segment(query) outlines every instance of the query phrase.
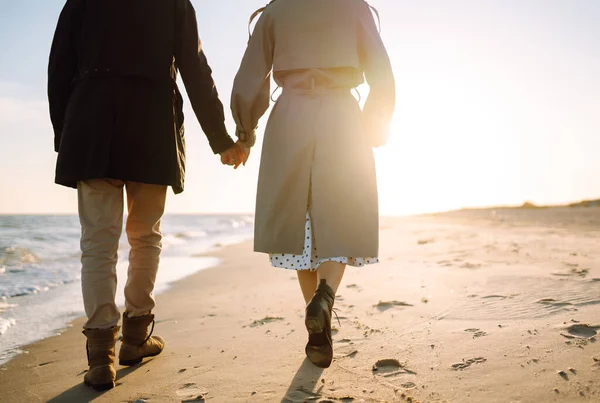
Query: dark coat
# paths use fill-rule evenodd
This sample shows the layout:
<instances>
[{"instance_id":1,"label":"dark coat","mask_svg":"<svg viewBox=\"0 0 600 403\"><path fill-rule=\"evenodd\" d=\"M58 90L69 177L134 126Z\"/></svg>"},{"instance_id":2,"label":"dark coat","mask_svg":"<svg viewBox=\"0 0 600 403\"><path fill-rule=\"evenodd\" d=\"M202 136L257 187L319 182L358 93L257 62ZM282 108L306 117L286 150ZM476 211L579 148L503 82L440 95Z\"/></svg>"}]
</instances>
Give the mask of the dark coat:
<instances>
[{"instance_id":1,"label":"dark coat","mask_svg":"<svg viewBox=\"0 0 600 403\"><path fill-rule=\"evenodd\" d=\"M175 193L183 192L185 168L185 146L183 124L182 99L176 84L177 70L181 73L192 107L215 155L228 149L234 143L225 128L223 106L219 99L206 58L200 46L195 12L189 0L67 0L58 22L51 50L48 71L48 96L57 152L56 183L75 188L78 181L100 178L109 178L172 186Z\"/></svg>"}]
</instances>

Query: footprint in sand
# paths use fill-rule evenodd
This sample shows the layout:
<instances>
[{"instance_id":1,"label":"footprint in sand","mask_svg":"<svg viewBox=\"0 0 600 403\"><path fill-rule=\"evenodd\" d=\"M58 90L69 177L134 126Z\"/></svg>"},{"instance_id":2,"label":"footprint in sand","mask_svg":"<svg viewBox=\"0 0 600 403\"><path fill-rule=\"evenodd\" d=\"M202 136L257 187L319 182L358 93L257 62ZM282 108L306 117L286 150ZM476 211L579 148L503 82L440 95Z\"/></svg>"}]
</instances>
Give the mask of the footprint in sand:
<instances>
[{"instance_id":1,"label":"footprint in sand","mask_svg":"<svg viewBox=\"0 0 600 403\"><path fill-rule=\"evenodd\" d=\"M482 357L479 357L470 359L466 360L463 360L463 362L459 363L452 364L452 369L457 370L462 370L467 368L473 364L483 363L487 361L487 359Z\"/></svg>"},{"instance_id":2,"label":"footprint in sand","mask_svg":"<svg viewBox=\"0 0 600 403\"><path fill-rule=\"evenodd\" d=\"M346 288L356 289L359 293L363 289L356 284L349 284L351 285L347 285Z\"/></svg>"},{"instance_id":3,"label":"footprint in sand","mask_svg":"<svg viewBox=\"0 0 600 403\"><path fill-rule=\"evenodd\" d=\"M489 295L481 297L481 299L498 299L503 300L511 297L509 296L508 296L492 294L493 295Z\"/></svg>"},{"instance_id":4,"label":"footprint in sand","mask_svg":"<svg viewBox=\"0 0 600 403\"><path fill-rule=\"evenodd\" d=\"M473 334L473 338L477 338L482 337L487 335L487 333L486 332L476 328L471 328L463 330L465 331Z\"/></svg>"},{"instance_id":5,"label":"footprint in sand","mask_svg":"<svg viewBox=\"0 0 600 403\"><path fill-rule=\"evenodd\" d=\"M372 366L372 371L377 373L385 377L389 377L401 374L411 374L416 375L416 372L409 369L404 365L402 365L398 360L389 358L387 359L379 360Z\"/></svg>"},{"instance_id":6,"label":"footprint in sand","mask_svg":"<svg viewBox=\"0 0 600 403\"><path fill-rule=\"evenodd\" d=\"M379 360L374 364L372 369L373 371L386 370L395 370L400 369L401 365L399 361L395 359L382 359L384 360Z\"/></svg>"},{"instance_id":7,"label":"footprint in sand","mask_svg":"<svg viewBox=\"0 0 600 403\"><path fill-rule=\"evenodd\" d=\"M182 403L187 402L205 402L206 396L209 392L206 388L199 386L194 383L186 383L180 388L176 392L177 396L182 399Z\"/></svg>"},{"instance_id":8,"label":"footprint in sand","mask_svg":"<svg viewBox=\"0 0 600 403\"><path fill-rule=\"evenodd\" d=\"M575 324L563 329L568 333L562 333L560 334L568 338L578 338L589 339L597 335L599 329L600 331L600 326L595 326L587 324Z\"/></svg>"},{"instance_id":9,"label":"footprint in sand","mask_svg":"<svg viewBox=\"0 0 600 403\"><path fill-rule=\"evenodd\" d=\"M578 277L585 278L588 274L590 269L584 268L572 267L568 269L563 271L560 271L554 272L551 274L555 276L566 277Z\"/></svg>"},{"instance_id":10,"label":"footprint in sand","mask_svg":"<svg viewBox=\"0 0 600 403\"><path fill-rule=\"evenodd\" d=\"M268 316L262 319L253 321L250 325L250 327L256 327L264 325L264 324L273 322L277 321L281 321L285 319L286 318L280 317L272 317Z\"/></svg>"},{"instance_id":11,"label":"footprint in sand","mask_svg":"<svg viewBox=\"0 0 600 403\"><path fill-rule=\"evenodd\" d=\"M334 358L336 359L353 358L358 354L358 350L351 350L347 349L344 351L351 351L348 353L346 353L343 351L337 350L336 354L334 354Z\"/></svg>"},{"instance_id":12,"label":"footprint in sand","mask_svg":"<svg viewBox=\"0 0 600 403\"><path fill-rule=\"evenodd\" d=\"M413 305L406 302L393 300L395 301L380 301L378 304L374 305L378 310L382 312L394 307L409 307L413 306Z\"/></svg>"},{"instance_id":13,"label":"footprint in sand","mask_svg":"<svg viewBox=\"0 0 600 403\"><path fill-rule=\"evenodd\" d=\"M478 263L474 263L466 262L460 266L460 268L469 269L476 269L481 267L482 265Z\"/></svg>"},{"instance_id":14,"label":"footprint in sand","mask_svg":"<svg viewBox=\"0 0 600 403\"><path fill-rule=\"evenodd\" d=\"M548 305L552 306L557 307L572 305L572 304L568 302L558 301L552 298L544 298L537 301L536 302L543 305Z\"/></svg>"}]
</instances>

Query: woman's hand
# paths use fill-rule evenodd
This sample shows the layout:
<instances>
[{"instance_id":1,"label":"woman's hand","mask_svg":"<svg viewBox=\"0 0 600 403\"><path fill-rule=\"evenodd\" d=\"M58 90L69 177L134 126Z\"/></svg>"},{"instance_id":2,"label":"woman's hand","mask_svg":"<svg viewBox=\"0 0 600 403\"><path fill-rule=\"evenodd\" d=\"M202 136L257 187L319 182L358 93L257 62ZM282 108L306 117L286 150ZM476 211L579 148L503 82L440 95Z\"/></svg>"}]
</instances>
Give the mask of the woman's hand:
<instances>
[{"instance_id":1,"label":"woman's hand","mask_svg":"<svg viewBox=\"0 0 600 403\"><path fill-rule=\"evenodd\" d=\"M221 162L223 165L227 165L232 166L236 169L244 162L245 157L243 152L240 148L236 143L229 148L225 151L220 154Z\"/></svg>"},{"instance_id":2,"label":"woman's hand","mask_svg":"<svg viewBox=\"0 0 600 403\"><path fill-rule=\"evenodd\" d=\"M244 166L245 166L248 159L250 155L250 148L248 147L246 147L238 140L235 145L237 146L240 151L242 158L242 162Z\"/></svg>"}]
</instances>

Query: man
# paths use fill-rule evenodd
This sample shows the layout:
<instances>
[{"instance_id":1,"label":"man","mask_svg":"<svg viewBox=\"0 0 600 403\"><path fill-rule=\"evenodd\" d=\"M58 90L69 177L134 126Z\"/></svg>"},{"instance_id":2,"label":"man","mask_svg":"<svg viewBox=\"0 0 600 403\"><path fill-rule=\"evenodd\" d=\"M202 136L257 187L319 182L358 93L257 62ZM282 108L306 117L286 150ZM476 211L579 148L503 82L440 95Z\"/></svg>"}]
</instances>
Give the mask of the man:
<instances>
[{"instance_id":1,"label":"man","mask_svg":"<svg viewBox=\"0 0 600 403\"><path fill-rule=\"evenodd\" d=\"M120 314L115 302L117 253L123 218L123 190L127 193L127 236L131 247L123 317L123 338L118 360L121 365L135 365L147 357L158 355L164 348L164 339L148 333L148 327L154 324L154 306L153 291L161 249L160 221L164 210L167 187L171 186L176 194L184 191L185 145L183 131L182 99L176 84L177 70L181 72L191 104L214 153L220 154L222 163L237 167L245 159L243 148L235 144L226 131L222 104L219 99L206 58L199 44L195 12L189 0L67 0L58 22L50 55L48 74L48 96L57 152L56 183L77 189L81 227L82 290L87 320L84 326L89 369L84 378L85 383L99 390L113 388L116 375L114 364Z\"/></svg>"}]
</instances>

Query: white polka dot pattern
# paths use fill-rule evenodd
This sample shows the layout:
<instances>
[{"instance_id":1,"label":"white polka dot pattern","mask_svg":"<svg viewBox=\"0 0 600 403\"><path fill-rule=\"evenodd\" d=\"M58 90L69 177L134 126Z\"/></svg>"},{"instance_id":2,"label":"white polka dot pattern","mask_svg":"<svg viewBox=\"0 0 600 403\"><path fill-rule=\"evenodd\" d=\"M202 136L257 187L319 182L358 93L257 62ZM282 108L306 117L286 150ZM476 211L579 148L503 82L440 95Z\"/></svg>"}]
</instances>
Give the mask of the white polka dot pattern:
<instances>
[{"instance_id":1,"label":"white polka dot pattern","mask_svg":"<svg viewBox=\"0 0 600 403\"><path fill-rule=\"evenodd\" d=\"M302 255L286 254L269 254L270 259L272 266L280 268L295 270L315 270L323 263L327 261L334 261L356 267L361 267L370 264L374 264L379 262L378 257L336 257L319 259L318 252L312 244L312 234L310 216L307 211L306 228L305 232L306 236L304 250Z\"/></svg>"}]
</instances>

